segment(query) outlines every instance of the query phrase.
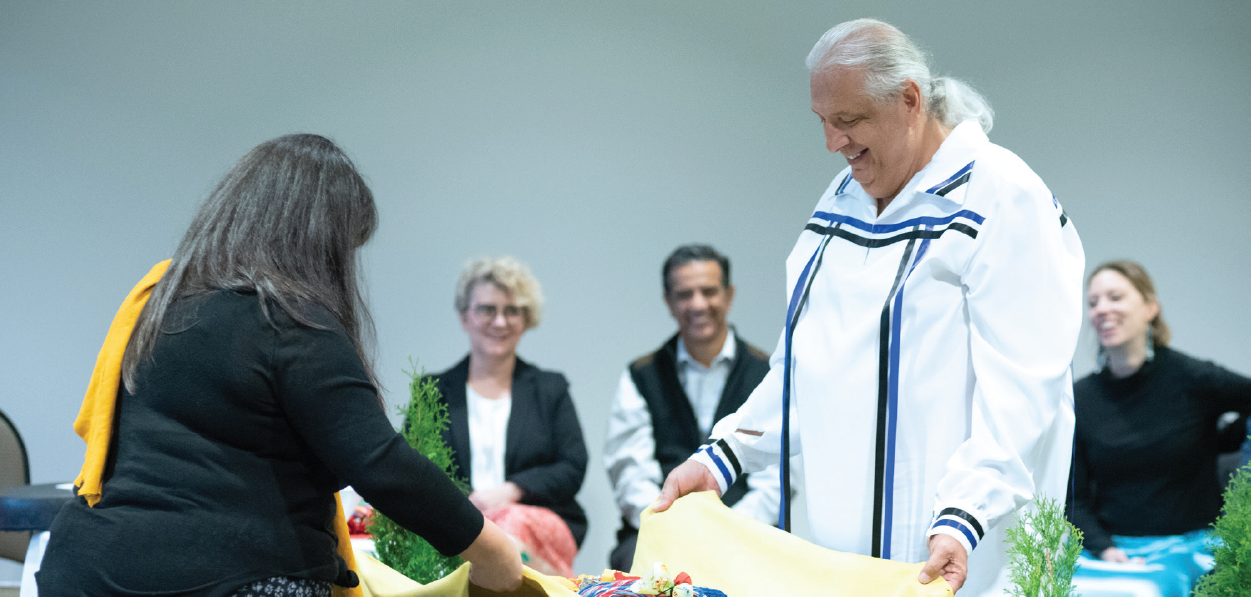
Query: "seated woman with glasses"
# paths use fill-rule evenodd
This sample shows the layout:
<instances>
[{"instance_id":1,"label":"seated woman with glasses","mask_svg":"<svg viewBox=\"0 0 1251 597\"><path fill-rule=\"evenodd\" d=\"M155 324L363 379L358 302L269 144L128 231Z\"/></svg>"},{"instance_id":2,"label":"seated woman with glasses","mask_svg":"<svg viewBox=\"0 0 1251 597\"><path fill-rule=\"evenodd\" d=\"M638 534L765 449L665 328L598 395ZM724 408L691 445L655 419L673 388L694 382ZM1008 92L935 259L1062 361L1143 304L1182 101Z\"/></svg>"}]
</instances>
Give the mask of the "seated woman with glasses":
<instances>
[{"instance_id":1,"label":"seated woman with glasses","mask_svg":"<svg viewBox=\"0 0 1251 597\"><path fill-rule=\"evenodd\" d=\"M450 424L443 437L454 452L459 475L471 484L470 502L524 545L523 561L540 571L572 576L572 562L587 531L586 515L575 499L585 474L587 455L580 424L563 374L542 370L517 357L517 346L524 332L539 325L543 301L540 287L527 266L511 256L472 262L460 276L454 302L470 344L470 354L449 370L434 376L448 408Z\"/></svg>"}]
</instances>

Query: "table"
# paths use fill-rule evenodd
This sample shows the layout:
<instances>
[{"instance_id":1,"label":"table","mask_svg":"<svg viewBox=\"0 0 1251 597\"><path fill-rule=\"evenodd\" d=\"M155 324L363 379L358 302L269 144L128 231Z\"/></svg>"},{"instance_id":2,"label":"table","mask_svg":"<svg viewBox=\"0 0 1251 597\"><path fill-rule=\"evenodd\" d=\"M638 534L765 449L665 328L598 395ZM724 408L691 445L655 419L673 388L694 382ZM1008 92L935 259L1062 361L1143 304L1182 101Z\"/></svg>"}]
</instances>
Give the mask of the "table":
<instances>
[{"instance_id":1,"label":"table","mask_svg":"<svg viewBox=\"0 0 1251 597\"><path fill-rule=\"evenodd\" d=\"M47 532L56 516L64 505L75 498L74 491L65 484L49 483L17 486L0 490L0 531L34 531L26 555L20 592L21 597L38 596L33 574L38 570L49 536Z\"/></svg>"},{"instance_id":2,"label":"table","mask_svg":"<svg viewBox=\"0 0 1251 597\"><path fill-rule=\"evenodd\" d=\"M62 507L75 497L73 490L59 488L57 483L16 486L0 490L0 531L43 531L49 529L53 520Z\"/></svg>"}]
</instances>

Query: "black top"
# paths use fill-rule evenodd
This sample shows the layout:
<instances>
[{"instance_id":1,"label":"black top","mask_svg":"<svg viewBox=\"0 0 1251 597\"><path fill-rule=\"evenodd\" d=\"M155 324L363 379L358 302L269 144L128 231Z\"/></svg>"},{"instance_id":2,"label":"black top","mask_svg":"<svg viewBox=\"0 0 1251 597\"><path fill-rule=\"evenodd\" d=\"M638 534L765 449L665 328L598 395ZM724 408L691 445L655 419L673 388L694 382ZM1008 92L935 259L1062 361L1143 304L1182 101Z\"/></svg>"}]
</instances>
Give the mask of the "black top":
<instances>
[{"instance_id":1,"label":"black top","mask_svg":"<svg viewBox=\"0 0 1251 597\"><path fill-rule=\"evenodd\" d=\"M437 466L409 447L393 429L360 360L342 327L328 311L315 311L314 320L326 329L305 328L271 304L272 324L265 318L256 295L219 291L176 302L167 313L166 328L187 329L158 337L151 362L139 369L137 394L120 393L111 477L104 482L101 501L92 509L79 497L65 507L56 520L38 578L40 595L228 595L251 582L279 575L314 580L349 582L332 526L335 506L333 492L349 484L374 506L448 555L464 551L482 530L483 517Z\"/></svg>"},{"instance_id":2,"label":"black top","mask_svg":"<svg viewBox=\"0 0 1251 597\"><path fill-rule=\"evenodd\" d=\"M1114 544L1110 535L1142 536L1177 535L1209 526L1220 514L1222 486L1216 475L1218 447L1216 420L1226 411L1251 412L1251 379L1162 346L1156 348L1154 359L1145 363L1134 375L1118 380L1107 370L1088 376L1075 384L1076 438L1075 443L1073 521L1083 532L1085 546L1097 555Z\"/></svg>"},{"instance_id":3,"label":"black top","mask_svg":"<svg viewBox=\"0 0 1251 597\"><path fill-rule=\"evenodd\" d=\"M582 432L566 378L558 372L542 370L518 358L514 368L511 392L512 403L506 431L504 463L506 480L515 483L522 491L521 503L550 509L565 521L580 548L587 531L587 517L575 498L584 478L588 458ZM468 481L472 476L466 387L470 362L467 356L452 368L433 376L448 408L450 424L443 437L454 450L458 474Z\"/></svg>"},{"instance_id":4,"label":"black top","mask_svg":"<svg viewBox=\"0 0 1251 597\"><path fill-rule=\"evenodd\" d=\"M652 433L655 443L655 457L660 465L663 479L675 468L687 460L710 437L700 429L696 415L679 379L677 354L678 336L674 335L655 352L641 357L630 364L629 371L633 383L647 405L652 423ZM736 336L735 356L713 419L718 421L739 409L769 371L769 355ZM741 475L721 498L726 505L733 505L746 494L748 475Z\"/></svg>"}]
</instances>

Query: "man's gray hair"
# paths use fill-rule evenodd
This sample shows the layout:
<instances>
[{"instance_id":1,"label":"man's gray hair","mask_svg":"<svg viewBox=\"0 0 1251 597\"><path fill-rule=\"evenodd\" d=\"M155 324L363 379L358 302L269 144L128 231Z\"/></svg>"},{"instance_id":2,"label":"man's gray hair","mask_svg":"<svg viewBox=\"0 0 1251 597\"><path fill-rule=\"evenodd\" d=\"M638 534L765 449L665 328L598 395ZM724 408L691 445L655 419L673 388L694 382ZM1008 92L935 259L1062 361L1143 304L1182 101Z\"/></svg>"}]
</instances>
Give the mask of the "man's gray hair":
<instances>
[{"instance_id":1,"label":"man's gray hair","mask_svg":"<svg viewBox=\"0 0 1251 597\"><path fill-rule=\"evenodd\" d=\"M903 84L910 79L917 83L925 100L925 111L946 126L953 127L968 119L976 119L984 132L988 133L993 125L993 111L985 98L964 82L948 77L936 77L931 74L926 56L906 35L890 24L872 19L860 19L841 23L825 33L809 53L805 63L812 74L836 67L854 68L864 72L866 92L878 102L897 98Z\"/></svg>"}]
</instances>

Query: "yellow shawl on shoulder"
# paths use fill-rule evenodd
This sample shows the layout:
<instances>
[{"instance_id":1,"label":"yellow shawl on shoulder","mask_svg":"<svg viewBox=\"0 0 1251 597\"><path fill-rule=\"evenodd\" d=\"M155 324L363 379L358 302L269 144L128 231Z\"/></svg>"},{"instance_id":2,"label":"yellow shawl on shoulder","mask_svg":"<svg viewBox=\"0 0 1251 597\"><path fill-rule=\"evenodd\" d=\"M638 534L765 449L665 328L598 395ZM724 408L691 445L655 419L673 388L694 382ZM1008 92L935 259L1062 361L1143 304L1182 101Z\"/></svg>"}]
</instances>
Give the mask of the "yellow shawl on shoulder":
<instances>
[{"instance_id":1,"label":"yellow shawl on shoulder","mask_svg":"<svg viewBox=\"0 0 1251 597\"><path fill-rule=\"evenodd\" d=\"M122 360L130 337L138 318L154 287L169 266L170 259L155 265L148 273L128 294L114 318L96 362L90 382L79 413L74 423L74 430L87 444L83 467L75 480L79 495L85 498L89 506L95 506L101 498L102 480L114 429L114 415L121 379ZM353 572L357 568L339 495L335 493L337 505L334 526L338 540L338 552ZM362 594L359 588L347 589L335 586L334 590L337 597L358 597Z\"/></svg>"}]
</instances>

